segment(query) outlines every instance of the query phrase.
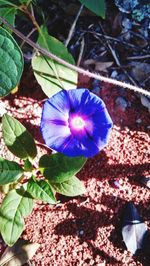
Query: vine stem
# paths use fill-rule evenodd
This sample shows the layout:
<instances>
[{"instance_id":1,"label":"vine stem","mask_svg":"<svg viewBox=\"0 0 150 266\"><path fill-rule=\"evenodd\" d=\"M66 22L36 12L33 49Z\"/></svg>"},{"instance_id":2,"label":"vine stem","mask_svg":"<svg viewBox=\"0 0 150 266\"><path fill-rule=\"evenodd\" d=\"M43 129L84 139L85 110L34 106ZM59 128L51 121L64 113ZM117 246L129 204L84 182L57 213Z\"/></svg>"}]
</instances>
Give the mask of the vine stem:
<instances>
[{"instance_id":1,"label":"vine stem","mask_svg":"<svg viewBox=\"0 0 150 266\"><path fill-rule=\"evenodd\" d=\"M16 35L42 54L54 60L60 64L61 64L81 74L86 75L92 78L108 83L121 87L129 89L135 91L133 92L141 93L145 95L150 97L150 92L142 88L120 81L110 78L100 75L101 74L91 72L80 67L75 66L53 54L45 49L41 47L37 44L35 43L7 22L7 20L6 20L0 16L0 21L13 31Z\"/></svg>"}]
</instances>

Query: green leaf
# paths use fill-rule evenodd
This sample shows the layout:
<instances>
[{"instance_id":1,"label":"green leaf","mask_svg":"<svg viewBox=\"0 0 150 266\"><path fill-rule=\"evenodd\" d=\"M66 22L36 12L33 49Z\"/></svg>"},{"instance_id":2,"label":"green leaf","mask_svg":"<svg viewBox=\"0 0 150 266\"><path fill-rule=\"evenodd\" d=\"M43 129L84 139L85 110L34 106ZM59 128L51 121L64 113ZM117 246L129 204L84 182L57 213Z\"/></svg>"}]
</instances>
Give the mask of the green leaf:
<instances>
[{"instance_id":1,"label":"green leaf","mask_svg":"<svg viewBox=\"0 0 150 266\"><path fill-rule=\"evenodd\" d=\"M14 26L15 18L15 16L17 12L16 8L12 7L13 8L9 7L3 7L5 8L0 8L0 16L6 19L10 24ZM8 27L6 25L6 27L8 31Z\"/></svg>"},{"instance_id":2,"label":"green leaf","mask_svg":"<svg viewBox=\"0 0 150 266\"><path fill-rule=\"evenodd\" d=\"M31 243L28 241L23 239L19 239L15 244L13 247L7 247L2 255L0 259L0 266L19 266L23 265L27 262L32 259L32 258L36 252L40 245L37 243Z\"/></svg>"},{"instance_id":3,"label":"green leaf","mask_svg":"<svg viewBox=\"0 0 150 266\"><path fill-rule=\"evenodd\" d=\"M28 158L24 161L24 171L31 172L32 172L33 168L34 170L33 166Z\"/></svg>"},{"instance_id":4,"label":"green leaf","mask_svg":"<svg viewBox=\"0 0 150 266\"><path fill-rule=\"evenodd\" d=\"M20 6L20 4L25 4L30 0L1 0L0 2L0 6L9 6L16 7L16 8Z\"/></svg>"},{"instance_id":5,"label":"green leaf","mask_svg":"<svg viewBox=\"0 0 150 266\"><path fill-rule=\"evenodd\" d=\"M105 0L91 0L93 1L89 0L78 0L83 4L89 9L97 15L103 17L101 18L105 18Z\"/></svg>"},{"instance_id":6,"label":"green leaf","mask_svg":"<svg viewBox=\"0 0 150 266\"><path fill-rule=\"evenodd\" d=\"M31 158L33 159L36 156L37 152L34 140L31 135L23 125L16 119L12 117L7 114L4 114L3 118L2 116L2 129L4 141L6 145L11 152L18 157L22 159Z\"/></svg>"},{"instance_id":7,"label":"green leaf","mask_svg":"<svg viewBox=\"0 0 150 266\"><path fill-rule=\"evenodd\" d=\"M30 193L33 198L41 200L50 204L56 204L56 199L54 195L53 191L50 185L44 180L38 180L40 181L35 180L32 178L31 178L28 183L28 190L27 188L28 193Z\"/></svg>"},{"instance_id":8,"label":"green leaf","mask_svg":"<svg viewBox=\"0 0 150 266\"><path fill-rule=\"evenodd\" d=\"M4 29L0 27L0 97L7 95L10 91L16 87L20 80L22 74L23 68L23 58L22 53L18 45L11 35L10 33L9 33Z\"/></svg>"},{"instance_id":9,"label":"green leaf","mask_svg":"<svg viewBox=\"0 0 150 266\"><path fill-rule=\"evenodd\" d=\"M51 183L51 185L55 191L63 195L69 196L71 197L80 195L85 193L86 191L86 190L82 182L75 176L72 177L68 180L61 183Z\"/></svg>"},{"instance_id":10,"label":"green leaf","mask_svg":"<svg viewBox=\"0 0 150 266\"><path fill-rule=\"evenodd\" d=\"M8 184L14 182L19 179L22 175L23 174L23 170L19 165L18 163L4 159L5 158L0 157L0 185L3 185Z\"/></svg>"},{"instance_id":11,"label":"green leaf","mask_svg":"<svg viewBox=\"0 0 150 266\"><path fill-rule=\"evenodd\" d=\"M82 168L86 161L86 158L82 157L69 157L64 155L60 153L55 153L57 154L48 155L44 155L40 158L39 165L40 170L44 177L49 180L50 183L54 183L52 182L59 183L65 181L69 179L78 172Z\"/></svg>"},{"instance_id":12,"label":"green leaf","mask_svg":"<svg viewBox=\"0 0 150 266\"><path fill-rule=\"evenodd\" d=\"M11 246L17 241L21 234L24 229L24 219L22 218L26 218L31 212L33 207L33 199L29 197L26 191L27 190L27 186L23 185L20 189L21 190L11 190L4 199L1 206L0 211L0 231L2 236L4 240L7 245Z\"/></svg>"},{"instance_id":13,"label":"green leaf","mask_svg":"<svg viewBox=\"0 0 150 266\"><path fill-rule=\"evenodd\" d=\"M65 89L67 90L71 89L75 89L77 85L77 72L76 72L49 58L39 54L36 55L32 57L32 66L34 73L35 76L39 84L41 85L42 89L47 96L50 97L61 90L61 89ZM41 47L46 49L59 57L72 64L75 64L74 60L72 56L67 50L63 43L62 43L55 38L49 35L46 28L42 27L41 26L40 35L38 39L38 43Z\"/></svg>"},{"instance_id":14,"label":"green leaf","mask_svg":"<svg viewBox=\"0 0 150 266\"><path fill-rule=\"evenodd\" d=\"M22 4L27 4L29 1L29 0L20 0L18 1ZM30 2L32 2L32 0L30 0Z\"/></svg>"},{"instance_id":15,"label":"green leaf","mask_svg":"<svg viewBox=\"0 0 150 266\"><path fill-rule=\"evenodd\" d=\"M10 6L8 5L12 6L16 6L17 1L11 0L12 1L6 0L1 0L0 2L0 6Z\"/></svg>"}]
</instances>

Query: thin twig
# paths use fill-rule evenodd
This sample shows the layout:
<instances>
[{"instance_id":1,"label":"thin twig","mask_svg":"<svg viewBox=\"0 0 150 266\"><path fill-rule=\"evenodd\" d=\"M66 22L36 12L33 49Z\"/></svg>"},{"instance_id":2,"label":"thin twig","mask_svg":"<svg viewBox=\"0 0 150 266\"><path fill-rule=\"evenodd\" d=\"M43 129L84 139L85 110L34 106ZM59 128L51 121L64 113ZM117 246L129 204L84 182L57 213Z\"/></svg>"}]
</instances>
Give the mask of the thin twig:
<instances>
[{"instance_id":1,"label":"thin twig","mask_svg":"<svg viewBox=\"0 0 150 266\"><path fill-rule=\"evenodd\" d=\"M106 39L106 42L109 49L110 50L113 57L118 67L120 67L124 73L133 84L137 87L138 87L137 83L135 81L129 74L127 71L128 70L123 69L123 67L122 67L120 62L117 56L115 51L112 47L109 41L109 40ZM104 30L101 24L100 25L101 29L104 34L105 34Z\"/></svg>"},{"instance_id":2,"label":"thin twig","mask_svg":"<svg viewBox=\"0 0 150 266\"><path fill-rule=\"evenodd\" d=\"M130 43L114 37L101 33L96 32L92 31L81 31L84 33L89 33L96 37L96 36L99 37L104 37L109 40L113 40L112 41L120 43L130 47L135 50L139 50L139 47L137 47L134 45ZM146 52L147 51L142 49L142 51Z\"/></svg>"},{"instance_id":3,"label":"thin twig","mask_svg":"<svg viewBox=\"0 0 150 266\"><path fill-rule=\"evenodd\" d=\"M36 49L41 53L46 56L67 67L75 71L84 75L86 75L92 78L98 79L98 80L115 85L120 87L127 88L136 92L138 92L148 96L150 96L150 92L142 88L137 87L130 84L128 84L124 82L105 77L95 73L93 73L87 70L85 70L81 68L71 64L55 55L45 49L40 47L39 45L35 43L20 32L11 25L3 18L0 15L0 19L2 22L4 24L12 30L17 36L23 40L25 40L29 45L35 49Z\"/></svg>"},{"instance_id":4,"label":"thin twig","mask_svg":"<svg viewBox=\"0 0 150 266\"><path fill-rule=\"evenodd\" d=\"M41 146L47 148L49 147L47 145L36 140L36 142L35 140L36 145Z\"/></svg>"},{"instance_id":5,"label":"thin twig","mask_svg":"<svg viewBox=\"0 0 150 266\"><path fill-rule=\"evenodd\" d=\"M72 37L76 24L79 17L83 9L84 4L83 6L82 4L79 10L73 23L69 32L67 39L65 43L66 48L67 47Z\"/></svg>"},{"instance_id":6,"label":"thin twig","mask_svg":"<svg viewBox=\"0 0 150 266\"><path fill-rule=\"evenodd\" d=\"M19 10L20 8L20 12L21 11L26 15L27 15L32 22L35 27L39 33L40 29L40 28L36 20L35 21L34 13L32 16L32 11L31 9L31 14L29 11L26 6L20 6ZM1 16L0 19L2 20Z\"/></svg>"},{"instance_id":7,"label":"thin twig","mask_svg":"<svg viewBox=\"0 0 150 266\"><path fill-rule=\"evenodd\" d=\"M80 63L83 55L85 44L84 37L83 37L81 42L81 46L79 55L77 63L77 66L80 66Z\"/></svg>"},{"instance_id":8,"label":"thin twig","mask_svg":"<svg viewBox=\"0 0 150 266\"><path fill-rule=\"evenodd\" d=\"M138 56L135 56L127 57L126 60L139 60L146 59L150 58L150 55L142 55Z\"/></svg>"},{"instance_id":9,"label":"thin twig","mask_svg":"<svg viewBox=\"0 0 150 266\"><path fill-rule=\"evenodd\" d=\"M33 33L38 29L34 28L29 32L29 35L28 33L27 38L30 38ZM24 45L25 43L25 41L24 40L23 40L20 46L21 49Z\"/></svg>"},{"instance_id":10,"label":"thin twig","mask_svg":"<svg viewBox=\"0 0 150 266\"><path fill-rule=\"evenodd\" d=\"M149 76L145 78L142 82L143 85L150 80L150 76Z\"/></svg>"}]
</instances>

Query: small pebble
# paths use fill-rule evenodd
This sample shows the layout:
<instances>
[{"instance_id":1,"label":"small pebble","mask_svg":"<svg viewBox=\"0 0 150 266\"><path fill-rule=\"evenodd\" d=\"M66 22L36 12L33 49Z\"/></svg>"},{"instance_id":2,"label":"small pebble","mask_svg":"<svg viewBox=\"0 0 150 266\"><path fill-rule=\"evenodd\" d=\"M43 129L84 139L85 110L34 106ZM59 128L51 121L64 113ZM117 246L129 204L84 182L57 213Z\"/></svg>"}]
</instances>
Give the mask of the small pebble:
<instances>
[{"instance_id":1,"label":"small pebble","mask_svg":"<svg viewBox=\"0 0 150 266\"><path fill-rule=\"evenodd\" d=\"M122 190L124 190L123 186L121 185L121 181L119 180L114 180L112 184L111 185L115 188Z\"/></svg>"},{"instance_id":2,"label":"small pebble","mask_svg":"<svg viewBox=\"0 0 150 266\"><path fill-rule=\"evenodd\" d=\"M115 180L113 184L114 184L115 188L120 188L120 186L121 186L119 181L117 180Z\"/></svg>"},{"instance_id":3,"label":"small pebble","mask_svg":"<svg viewBox=\"0 0 150 266\"><path fill-rule=\"evenodd\" d=\"M140 124L142 121L140 118L136 120L136 123Z\"/></svg>"},{"instance_id":4,"label":"small pebble","mask_svg":"<svg viewBox=\"0 0 150 266\"><path fill-rule=\"evenodd\" d=\"M118 73L115 69L113 72L112 70L111 77L112 78L116 78L118 74Z\"/></svg>"},{"instance_id":5,"label":"small pebble","mask_svg":"<svg viewBox=\"0 0 150 266\"><path fill-rule=\"evenodd\" d=\"M81 229L79 232L79 235L83 235L84 233L83 229L82 231Z\"/></svg>"},{"instance_id":6,"label":"small pebble","mask_svg":"<svg viewBox=\"0 0 150 266\"><path fill-rule=\"evenodd\" d=\"M97 86L93 88L92 91L93 93L98 94L100 93L101 88Z\"/></svg>"},{"instance_id":7,"label":"small pebble","mask_svg":"<svg viewBox=\"0 0 150 266\"><path fill-rule=\"evenodd\" d=\"M127 31L131 29L132 29L132 23L128 18L124 18L122 22L122 25L125 29Z\"/></svg>"}]
</instances>

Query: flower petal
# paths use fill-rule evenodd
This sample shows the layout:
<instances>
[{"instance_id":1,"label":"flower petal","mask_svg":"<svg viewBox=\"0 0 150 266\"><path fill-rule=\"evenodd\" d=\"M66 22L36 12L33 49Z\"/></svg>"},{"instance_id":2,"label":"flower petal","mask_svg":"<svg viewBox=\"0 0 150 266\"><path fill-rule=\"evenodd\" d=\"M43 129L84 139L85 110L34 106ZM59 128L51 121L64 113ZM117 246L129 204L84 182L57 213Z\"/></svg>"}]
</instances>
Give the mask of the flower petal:
<instances>
[{"instance_id":1,"label":"flower petal","mask_svg":"<svg viewBox=\"0 0 150 266\"><path fill-rule=\"evenodd\" d=\"M69 116L70 105L67 93L65 90L62 91L56 94L45 102L44 105L42 115L42 120L62 120L67 121Z\"/></svg>"},{"instance_id":2,"label":"flower petal","mask_svg":"<svg viewBox=\"0 0 150 266\"><path fill-rule=\"evenodd\" d=\"M45 102L43 109L41 123L41 131L44 139L47 145L51 148L68 156L81 156L90 157L96 154L107 144L111 129L112 125L112 121L107 110L103 101L97 96L90 92L86 89L79 89L77 90L70 90L66 91L64 90L56 94Z\"/></svg>"},{"instance_id":3,"label":"flower petal","mask_svg":"<svg viewBox=\"0 0 150 266\"><path fill-rule=\"evenodd\" d=\"M67 91L70 101L71 111L79 114L86 115L90 116L91 115L98 109L105 107L105 105L103 101L97 96L90 92L86 89L81 88L77 90L69 90Z\"/></svg>"}]
</instances>

